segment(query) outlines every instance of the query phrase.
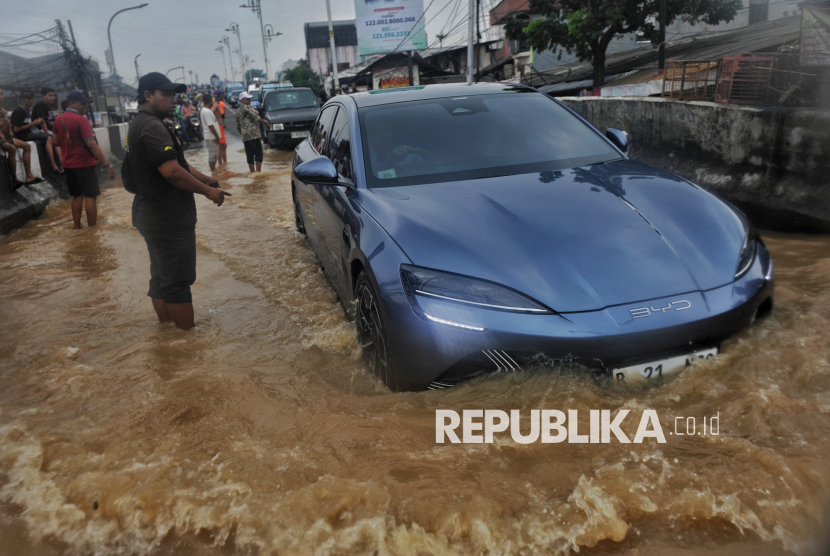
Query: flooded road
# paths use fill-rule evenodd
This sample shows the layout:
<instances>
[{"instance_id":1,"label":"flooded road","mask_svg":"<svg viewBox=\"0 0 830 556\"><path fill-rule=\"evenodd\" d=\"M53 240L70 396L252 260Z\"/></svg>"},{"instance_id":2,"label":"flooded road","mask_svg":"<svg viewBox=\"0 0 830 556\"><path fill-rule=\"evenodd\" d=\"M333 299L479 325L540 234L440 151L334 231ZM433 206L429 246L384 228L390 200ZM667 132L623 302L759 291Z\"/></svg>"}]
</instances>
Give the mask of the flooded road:
<instances>
[{"instance_id":1,"label":"flooded road","mask_svg":"<svg viewBox=\"0 0 830 556\"><path fill-rule=\"evenodd\" d=\"M197 328L188 334L157 323L146 293L149 267L145 244L130 222L131 195L119 187L105 189L99 201L99 227L74 231L67 201L52 205L41 219L0 239L0 554L260 554L580 554L715 555L821 554L827 545L830 474L830 238L764 235L777 267L776 310L724 346L724 354L653 387L623 389L600 384L579 374L540 368L475 380L446 391L392 394L364 369L353 332L308 247L293 229L289 152L267 151L262 175L249 176L238 139L229 146L230 165L214 173L234 193L220 209L198 197L198 278L193 290ZM435 409L562 409L657 410L664 427L676 418L720 416L719 436L667 436L667 444L517 444L504 435L493 444L435 444ZM190 162L206 172L206 152L187 151ZM623 428L633 437L636 421Z\"/></svg>"}]
</instances>

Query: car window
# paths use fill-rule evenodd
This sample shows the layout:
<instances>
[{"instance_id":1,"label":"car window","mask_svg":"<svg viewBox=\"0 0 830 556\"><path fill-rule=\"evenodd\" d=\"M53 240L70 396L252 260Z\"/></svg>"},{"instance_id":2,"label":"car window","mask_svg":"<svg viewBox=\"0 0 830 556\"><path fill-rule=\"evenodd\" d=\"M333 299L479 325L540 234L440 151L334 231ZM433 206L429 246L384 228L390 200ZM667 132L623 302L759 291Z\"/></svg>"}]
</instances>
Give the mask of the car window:
<instances>
[{"instance_id":1,"label":"car window","mask_svg":"<svg viewBox=\"0 0 830 556\"><path fill-rule=\"evenodd\" d=\"M529 92L447 98L383 105L360 110L360 119L369 187L384 187L465 180L514 174L548 171L587 165L621 158L619 154L599 135L571 113L544 94Z\"/></svg>"},{"instance_id":2,"label":"car window","mask_svg":"<svg viewBox=\"0 0 830 556\"><path fill-rule=\"evenodd\" d=\"M317 100L312 91L306 90L301 90L297 91L268 91L265 97L265 102L266 110L271 111L275 111L288 109L309 108L313 108L318 106Z\"/></svg>"},{"instance_id":3,"label":"car window","mask_svg":"<svg viewBox=\"0 0 830 556\"><path fill-rule=\"evenodd\" d=\"M329 140L333 121L337 110L337 106L331 106L322 111L314 127L312 134L312 144L319 154L327 155L327 147Z\"/></svg>"},{"instance_id":4,"label":"car window","mask_svg":"<svg viewBox=\"0 0 830 556\"><path fill-rule=\"evenodd\" d=\"M345 109L340 109L337 115L332 128L332 136L329 148L329 156L337 170L339 175L353 181L350 132L348 116Z\"/></svg>"}]
</instances>

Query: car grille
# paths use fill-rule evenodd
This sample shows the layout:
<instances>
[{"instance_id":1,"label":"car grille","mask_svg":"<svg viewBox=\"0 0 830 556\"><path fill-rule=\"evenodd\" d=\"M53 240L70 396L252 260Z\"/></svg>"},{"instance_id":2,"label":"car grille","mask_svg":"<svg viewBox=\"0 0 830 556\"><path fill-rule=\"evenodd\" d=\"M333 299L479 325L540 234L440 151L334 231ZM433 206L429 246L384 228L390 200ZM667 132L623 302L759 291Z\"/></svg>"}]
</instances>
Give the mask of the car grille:
<instances>
[{"instance_id":1,"label":"car grille","mask_svg":"<svg viewBox=\"0 0 830 556\"><path fill-rule=\"evenodd\" d=\"M529 366L559 367L577 364L576 358L570 356L556 357L540 352L522 352L491 349L472 353L463 358L430 384L426 389L435 390L446 389L465 381L485 374L511 372ZM600 373L605 372L599 369Z\"/></svg>"}]
</instances>

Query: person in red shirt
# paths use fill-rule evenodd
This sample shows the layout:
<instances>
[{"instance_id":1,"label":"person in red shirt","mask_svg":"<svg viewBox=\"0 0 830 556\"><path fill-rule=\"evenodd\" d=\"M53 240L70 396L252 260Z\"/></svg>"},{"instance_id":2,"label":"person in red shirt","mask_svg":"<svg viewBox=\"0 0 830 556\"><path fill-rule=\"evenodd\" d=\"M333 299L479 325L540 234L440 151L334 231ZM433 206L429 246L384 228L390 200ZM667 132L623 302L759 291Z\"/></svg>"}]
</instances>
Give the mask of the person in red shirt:
<instances>
[{"instance_id":1,"label":"person in red shirt","mask_svg":"<svg viewBox=\"0 0 830 556\"><path fill-rule=\"evenodd\" d=\"M95 226L97 222L97 196L101 193L95 171L96 164L101 164L106 170L111 180L115 178L115 174L97 143L91 126L87 118L82 115L86 109L86 104L93 102L78 91L72 91L67 95L68 109L56 118L53 130L59 141L63 154L63 166L66 172L66 178L69 191L72 196L72 213L75 229L81 229L82 210L86 209L88 226Z\"/></svg>"},{"instance_id":2,"label":"person in red shirt","mask_svg":"<svg viewBox=\"0 0 830 556\"><path fill-rule=\"evenodd\" d=\"M220 135L218 157L218 164L227 164L227 146L224 128L225 105L222 99L221 92L216 97L217 101L213 105L211 109L218 120L218 126L220 130Z\"/></svg>"}]
</instances>

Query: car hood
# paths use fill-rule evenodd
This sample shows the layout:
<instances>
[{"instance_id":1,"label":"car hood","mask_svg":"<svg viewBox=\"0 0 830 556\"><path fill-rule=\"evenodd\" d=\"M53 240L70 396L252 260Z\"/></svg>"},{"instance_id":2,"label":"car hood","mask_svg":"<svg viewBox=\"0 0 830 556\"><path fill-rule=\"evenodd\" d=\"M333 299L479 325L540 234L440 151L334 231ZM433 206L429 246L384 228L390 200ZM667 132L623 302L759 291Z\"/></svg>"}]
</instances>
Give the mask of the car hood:
<instances>
[{"instance_id":1,"label":"car hood","mask_svg":"<svg viewBox=\"0 0 830 556\"><path fill-rule=\"evenodd\" d=\"M310 108L294 109L287 109L267 112L267 117L270 122L275 123L314 120L316 118L319 108L314 107Z\"/></svg>"},{"instance_id":2,"label":"car hood","mask_svg":"<svg viewBox=\"0 0 830 556\"><path fill-rule=\"evenodd\" d=\"M439 184L359 190L358 201L392 237L415 265L482 278L514 288L561 312L578 312L714 288L733 281L746 230L745 218L724 202L700 188L672 174L630 159L582 168Z\"/></svg>"}]
</instances>

